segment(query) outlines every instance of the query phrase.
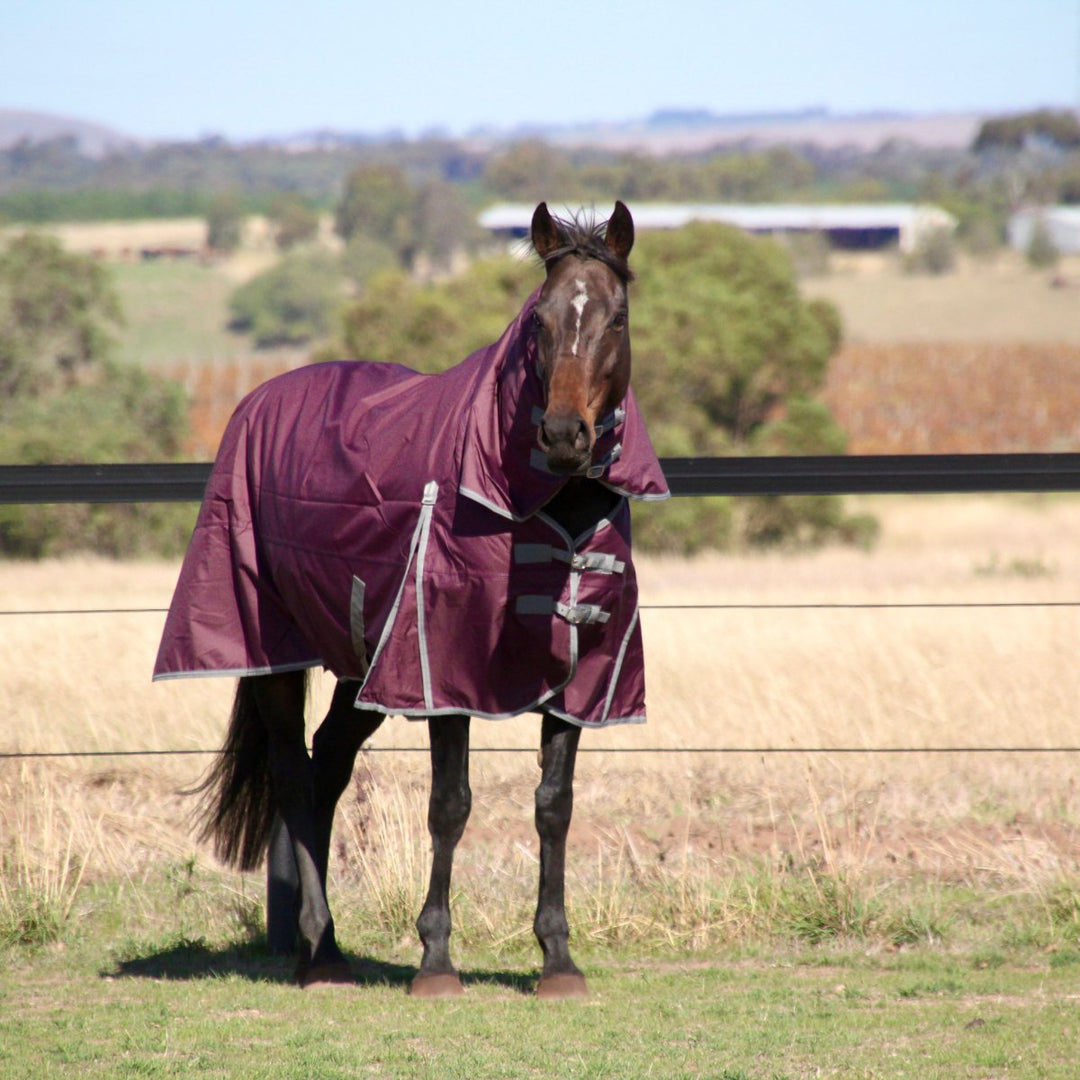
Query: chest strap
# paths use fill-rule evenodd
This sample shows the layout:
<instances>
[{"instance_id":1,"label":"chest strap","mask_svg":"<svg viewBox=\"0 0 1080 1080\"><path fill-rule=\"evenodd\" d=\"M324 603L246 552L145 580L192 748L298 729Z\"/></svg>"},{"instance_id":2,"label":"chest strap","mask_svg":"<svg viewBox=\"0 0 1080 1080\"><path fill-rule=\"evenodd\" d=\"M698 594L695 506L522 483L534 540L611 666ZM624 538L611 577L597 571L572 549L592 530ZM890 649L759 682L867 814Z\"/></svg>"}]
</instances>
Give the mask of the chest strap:
<instances>
[{"instance_id":1,"label":"chest strap","mask_svg":"<svg viewBox=\"0 0 1080 1080\"><path fill-rule=\"evenodd\" d=\"M522 615L557 615L572 625L605 623L610 619L610 614L602 610L599 605L582 603L570 605L559 602L548 596L538 595L523 595L518 597L515 603L515 613Z\"/></svg>"},{"instance_id":2,"label":"chest strap","mask_svg":"<svg viewBox=\"0 0 1080 1080\"><path fill-rule=\"evenodd\" d=\"M514 560L516 564L523 565L539 564L559 561L568 564L574 571L594 571L604 574L623 573L626 564L611 553L598 552L578 553L572 554L551 544L514 544Z\"/></svg>"}]
</instances>

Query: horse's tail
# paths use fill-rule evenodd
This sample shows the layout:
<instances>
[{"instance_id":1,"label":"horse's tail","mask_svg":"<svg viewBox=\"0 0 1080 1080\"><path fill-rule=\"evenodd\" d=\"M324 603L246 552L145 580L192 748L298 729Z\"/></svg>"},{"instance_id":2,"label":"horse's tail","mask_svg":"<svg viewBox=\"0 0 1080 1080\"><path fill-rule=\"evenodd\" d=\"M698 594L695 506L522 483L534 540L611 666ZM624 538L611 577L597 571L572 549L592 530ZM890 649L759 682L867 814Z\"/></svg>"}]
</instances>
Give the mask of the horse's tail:
<instances>
[{"instance_id":1,"label":"horse's tail","mask_svg":"<svg viewBox=\"0 0 1080 1080\"><path fill-rule=\"evenodd\" d=\"M225 863L243 871L254 870L259 866L266 851L275 812L270 773L268 730L258 711L252 677L241 677L238 682L228 730L221 752L203 780L189 793L200 795L201 799L195 817L201 841L213 843L216 856Z\"/></svg>"}]
</instances>

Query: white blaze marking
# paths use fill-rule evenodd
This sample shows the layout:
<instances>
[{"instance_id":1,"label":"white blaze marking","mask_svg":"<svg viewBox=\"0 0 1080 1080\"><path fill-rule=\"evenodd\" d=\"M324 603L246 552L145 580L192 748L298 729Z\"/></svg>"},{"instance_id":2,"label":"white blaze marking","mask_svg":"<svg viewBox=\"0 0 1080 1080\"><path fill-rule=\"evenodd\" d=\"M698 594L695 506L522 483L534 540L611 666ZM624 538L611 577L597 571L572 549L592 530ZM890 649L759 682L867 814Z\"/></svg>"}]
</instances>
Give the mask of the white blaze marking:
<instances>
[{"instance_id":1,"label":"white blaze marking","mask_svg":"<svg viewBox=\"0 0 1080 1080\"><path fill-rule=\"evenodd\" d=\"M589 299L587 291L587 285L585 281L578 279L574 279L579 291L570 302L577 314L575 337L571 348L572 354L576 357L578 353L579 340L584 309Z\"/></svg>"}]
</instances>

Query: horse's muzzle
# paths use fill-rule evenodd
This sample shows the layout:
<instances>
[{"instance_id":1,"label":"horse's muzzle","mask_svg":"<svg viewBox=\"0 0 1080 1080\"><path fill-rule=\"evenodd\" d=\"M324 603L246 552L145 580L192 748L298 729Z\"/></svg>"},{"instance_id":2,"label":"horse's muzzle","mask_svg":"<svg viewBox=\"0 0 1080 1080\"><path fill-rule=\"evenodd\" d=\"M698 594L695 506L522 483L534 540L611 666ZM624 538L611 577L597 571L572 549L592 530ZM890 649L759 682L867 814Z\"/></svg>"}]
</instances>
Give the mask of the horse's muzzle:
<instances>
[{"instance_id":1,"label":"horse's muzzle","mask_svg":"<svg viewBox=\"0 0 1080 1080\"><path fill-rule=\"evenodd\" d=\"M548 466L554 473L571 474L584 470L589 464L593 447L593 434L590 425L579 415L567 413L544 414L538 427L537 438L538 444L547 457Z\"/></svg>"}]
</instances>

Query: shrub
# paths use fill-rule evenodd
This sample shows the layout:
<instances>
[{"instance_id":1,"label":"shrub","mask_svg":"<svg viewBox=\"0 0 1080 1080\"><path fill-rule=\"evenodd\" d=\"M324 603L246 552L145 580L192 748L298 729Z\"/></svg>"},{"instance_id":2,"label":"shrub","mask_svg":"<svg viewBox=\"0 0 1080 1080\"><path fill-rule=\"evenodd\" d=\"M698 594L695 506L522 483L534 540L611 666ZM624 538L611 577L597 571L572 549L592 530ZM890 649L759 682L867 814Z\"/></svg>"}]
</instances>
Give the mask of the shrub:
<instances>
[{"instance_id":1,"label":"shrub","mask_svg":"<svg viewBox=\"0 0 1080 1080\"><path fill-rule=\"evenodd\" d=\"M1059 263L1060 253L1053 241L1048 227L1042 218L1038 218L1034 223L1030 240L1025 253L1028 263L1036 269L1052 269Z\"/></svg>"},{"instance_id":2,"label":"shrub","mask_svg":"<svg viewBox=\"0 0 1080 1080\"><path fill-rule=\"evenodd\" d=\"M66 252L54 238L27 234L12 240L0 254L0 446L0 461L23 464L86 463L168 459L177 456L186 427L186 408L182 388L137 368L119 365L108 360L110 341L105 326L121 319L121 310L106 269L91 259ZM132 506L49 505L0 507L0 552L29 558L89 549L112 555L179 551L191 529L191 508L140 504Z\"/></svg>"},{"instance_id":3,"label":"shrub","mask_svg":"<svg viewBox=\"0 0 1080 1080\"><path fill-rule=\"evenodd\" d=\"M905 257L904 266L907 273L920 273L932 275L942 275L954 271L956 263L956 242L952 230L947 228L937 228L921 236L914 250Z\"/></svg>"},{"instance_id":4,"label":"shrub","mask_svg":"<svg viewBox=\"0 0 1080 1080\"><path fill-rule=\"evenodd\" d=\"M56 464L164 460L177 456L186 426L186 408L182 388L137 368L108 364L92 383L74 386L62 394L11 399L0 406L0 460L30 464ZM191 531L196 509L185 504L17 505L0 507L0 552L13 557L38 558L89 550L114 557L151 554L177 554L183 550Z\"/></svg>"},{"instance_id":5,"label":"shrub","mask_svg":"<svg viewBox=\"0 0 1080 1080\"><path fill-rule=\"evenodd\" d=\"M0 253L0 396L33 395L60 391L81 379L107 355L112 344L107 327L122 322L120 305L106 269L88 256L66 252L55 237L29 232L13 238Z\"/></svg>"},{"instance_id":6,"label":"shrub","mask_svg":"<svg viewBox=\"0 0 1080 1080\"><path fill-rule=\"evenodd\" d=\"M238 288L231 296L232 330L251 333L258 346L302 343L327 336L333 327L334 318L344 299L343 274L333 256L325 252L315 251L290 254L275 266Z\"/></svg>"}]
</instances>

